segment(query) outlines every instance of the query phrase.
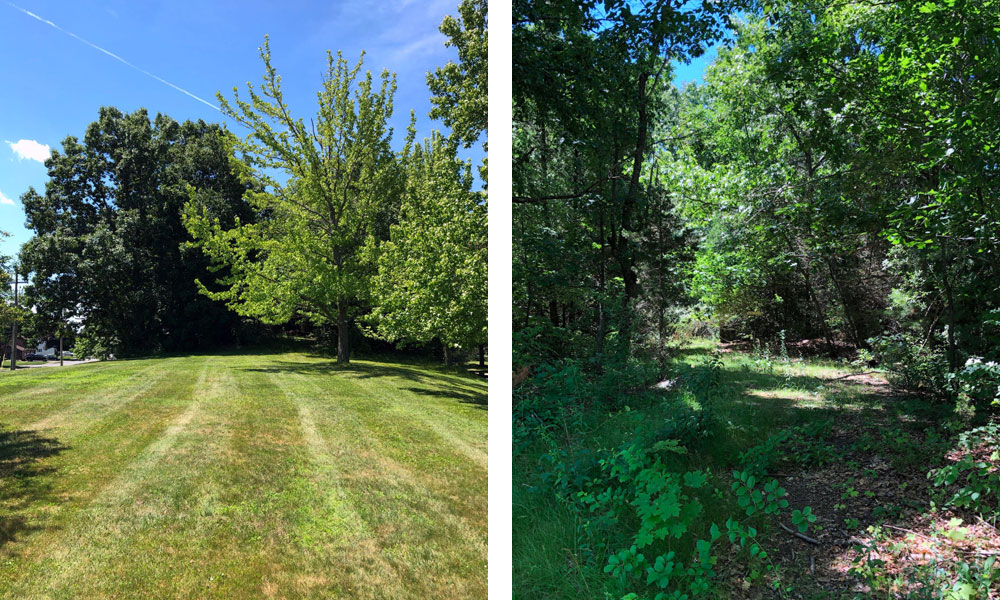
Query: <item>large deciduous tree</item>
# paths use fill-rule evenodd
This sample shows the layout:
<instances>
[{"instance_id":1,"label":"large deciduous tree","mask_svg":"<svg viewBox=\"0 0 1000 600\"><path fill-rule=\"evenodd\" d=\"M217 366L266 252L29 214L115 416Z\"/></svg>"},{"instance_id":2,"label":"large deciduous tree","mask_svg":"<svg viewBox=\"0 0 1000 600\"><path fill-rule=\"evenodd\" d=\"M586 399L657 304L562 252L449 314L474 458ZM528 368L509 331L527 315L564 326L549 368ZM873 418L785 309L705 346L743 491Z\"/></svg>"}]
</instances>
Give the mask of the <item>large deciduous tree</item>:
<instances>
[{"instance_id":1,"label":"large deciduous tree","mask_svg":"<svg viewBox=\"0 0 1000 600\"><path fill-rule=\"evenodd\" d=\"M378 304L372 314L380 334L388 339L406 339L423 342L439 339L443 344L446 365L451 347L468 347L487 342L487 209L484 194L473 192L470 165L457 159L455 143L436 134L422 146L418 146L409 161L407 186L400 213L400 223L391 227L390 239L379 248L378 274L373 283Z\"/></svg>"},{"instance_id":2,"label":"large deciduous tree","mask_svg":"<svg viewBox=\"0 0 1000 600\"><path fill-rule=\"evenodd\" d=\"M338 331L337 362L350 362L350 329L354 318L367 307L374 267L362 251L367 241L386 238L397 211L403 178L397 157L390 145L393 131L387 124L392 114L396 78L383 71L377 84L370 72L359 78L362 61L351 68L343 57L329 53L316 116L308 123L290 115L266 39L260 50L265 69L264 79L259 89L248 83L249 100L241 100L235 87L232 104L219 94L223 112L250 130L245 139L229 138L241 158L243 175L264 183L263 189L248 192L245 199L263 217L256 223L237 222L232 228L212 218L195 197L185 213L188 229L214 263L229 268L228 275L219 279L225 290L205 293L240 313L270 323L286 322L299 312L318 324L335 323Z\"/></svg>"},{"instance_id":3,"label":"large deciduous tree","mask_svg":"<svg viewBox=\"0 0 1000 600\"><path fill-rule=\"evenodd\" d=\"M457 48L459 63L449 62L427 75L427 83L433 95L431 99L433 106L429 116L439 118L452 130L452 134L467 148L476 142L487 129L488 83L488 20L486 0L463 0L459 7L459 17L446 16L439 29L448 38L445 45Z\"/></svg>"},{"instance_id":4,"label":"large deciduous tree","mask_svg":"<svg viewBox=\"0 0 1000 600\"><path fill-rule=\"evenodd\" d=\"M100 111L98 120L89 126L82 141L70 135L46 162L49 178L43 195L30 188L22 197L28 227L36 233L21 249L22 264L34 274L31 298L39 311L78 318L83 324L83 338L95 346L119 355L207 347L232 340L240 325L238 318L199 295L194 280L207 274L208 259L182 246L188 238L180 214L192 185L213 193L212 215L224 222L251 217L241 199L245 187L230 166L228 150L220 137L220 127L199 121L179 123L162 114L151 121L144 108L128 114L107 106Z\"/></svg>"}]
</instances>

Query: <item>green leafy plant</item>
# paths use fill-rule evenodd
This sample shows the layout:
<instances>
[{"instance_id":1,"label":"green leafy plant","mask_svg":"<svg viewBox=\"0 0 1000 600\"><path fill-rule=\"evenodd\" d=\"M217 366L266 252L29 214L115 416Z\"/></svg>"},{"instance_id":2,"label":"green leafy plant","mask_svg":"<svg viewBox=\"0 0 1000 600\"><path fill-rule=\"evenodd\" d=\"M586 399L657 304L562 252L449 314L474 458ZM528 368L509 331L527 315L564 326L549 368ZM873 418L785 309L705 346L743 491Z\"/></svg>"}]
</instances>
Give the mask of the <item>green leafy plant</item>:
<instances>
[{"instance_id":1,"label":"green leafy plant","mask_svg":"<svg viewBox=\"0 0 1000 600\"><path fill-rule=\"evenodd\" d=\"M740 462L746 470L758 476L766 475L772 468L785 464L791 464L799 467L820 466L833 460L835 453L834 447L825 440L830 430L830 422L825 420L798 426L786 428L769 437L762 443L749 449L741 454Z\"/></svg>"},{"instance_id":2,"label":"green leafy plant","mask_svg":"<svg viewBox=\"0 0 1000 600\"><path fill-rule=\"evenodd\" d=\"M817 518L811 511L811 507L806 506L801 510L793 510L791 519L793 524L796 526L799 532L804 533L809 529L810 524L814 523Z\"/></svg>"},{"instance_id":3,"label":"green leafy plant","mask_svg":"<svg viewBox=\"0 0 1000 600\"><path fill-rule=\"evenodd\" d=\"M931 470L927 475L935 487L952 492L943 499L946 505L970 509L980 512L994 513L1000 509L1000 470L996 465L1000 455L1000 424L993 423L964 432L959 435L955 449L961 456L958 460L939 468Z\"/></svg>"}]
</instances>

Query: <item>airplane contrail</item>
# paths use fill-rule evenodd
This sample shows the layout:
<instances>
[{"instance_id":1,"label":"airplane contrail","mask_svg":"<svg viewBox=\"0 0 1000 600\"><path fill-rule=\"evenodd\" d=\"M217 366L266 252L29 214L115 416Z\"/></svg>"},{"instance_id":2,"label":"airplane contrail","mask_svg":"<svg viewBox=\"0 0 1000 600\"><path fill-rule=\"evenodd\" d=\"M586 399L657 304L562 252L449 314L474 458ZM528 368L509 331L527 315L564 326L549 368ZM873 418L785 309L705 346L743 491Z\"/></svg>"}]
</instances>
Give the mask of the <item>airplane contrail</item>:
<instances>
[{"instance_id":1,"label":"airplane contrail","mask_svg":"<svg viewBox=\"0 0 1000 600\"><path fill-rule=\"evenodd\" d=\"M10 2L7 2L8 5L17 10L60 31L73 38L101 52L138 71L184 94L218 111L222 112L217 106L190 92L158 76L135 65L121 57L75 34L62 28L56 24Z\"/></svg>"}]
</instances>

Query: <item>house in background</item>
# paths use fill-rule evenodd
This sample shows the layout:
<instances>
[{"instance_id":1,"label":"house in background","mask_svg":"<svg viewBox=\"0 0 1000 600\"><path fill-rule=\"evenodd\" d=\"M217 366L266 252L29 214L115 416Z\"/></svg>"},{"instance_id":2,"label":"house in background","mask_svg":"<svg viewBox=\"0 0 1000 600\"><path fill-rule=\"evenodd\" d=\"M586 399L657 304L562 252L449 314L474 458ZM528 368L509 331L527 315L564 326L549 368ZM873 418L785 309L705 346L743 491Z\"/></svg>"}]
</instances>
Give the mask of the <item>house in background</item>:
<instances>
[{"instance_id":1,"label":"house in background","mask_svg":"<svg viewBox=\"0 0 1000 600\"><path fill-rule=\"evenodd\" d=\"M48 358L53 358L57 356L58 352L58 339L53 340L44 340L39 342L35 352Z\"/></svg>"},{"instance_id":2,"label":"house in background","mask_svg":"<svg viewBox=\"0 0 1000 600\"><path fill-rule=\"evenodd\" d=\"M23 338L16 338L16 348L17 352L16 357L17 360L23 360L27 353L26 342ZM11 356L11 346L8 340L3 347L3 355L6 360Z\"/></svg>"}]
</instances>

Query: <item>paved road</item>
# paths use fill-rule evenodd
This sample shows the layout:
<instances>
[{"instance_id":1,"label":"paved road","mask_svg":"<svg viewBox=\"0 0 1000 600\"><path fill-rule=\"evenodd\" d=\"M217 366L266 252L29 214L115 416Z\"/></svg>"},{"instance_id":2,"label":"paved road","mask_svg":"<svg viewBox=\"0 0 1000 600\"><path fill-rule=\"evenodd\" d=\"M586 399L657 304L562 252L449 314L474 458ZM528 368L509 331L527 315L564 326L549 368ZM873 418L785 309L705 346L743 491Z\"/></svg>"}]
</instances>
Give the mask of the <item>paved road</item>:
<instances>
[{"instance_id":1,"label":"paved road","mask_svg":"<svg viewBox=\"0 0 1000 600\"><path fill-rule=\"evenodd\" d=\"M59 360L51 360L43 363L18 361L17 368L30 368L53 367L59 367L60 365ZM95 362L99 359L86 359L84 360L65 360L63 366L72 366L86 363Z\"/></svg>"}]
</instances>

